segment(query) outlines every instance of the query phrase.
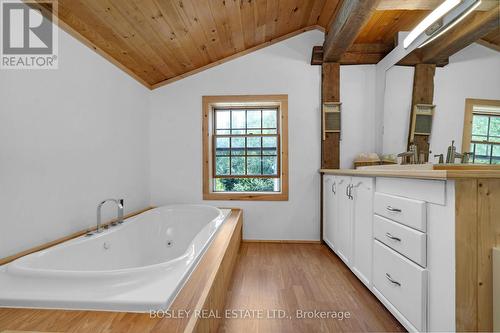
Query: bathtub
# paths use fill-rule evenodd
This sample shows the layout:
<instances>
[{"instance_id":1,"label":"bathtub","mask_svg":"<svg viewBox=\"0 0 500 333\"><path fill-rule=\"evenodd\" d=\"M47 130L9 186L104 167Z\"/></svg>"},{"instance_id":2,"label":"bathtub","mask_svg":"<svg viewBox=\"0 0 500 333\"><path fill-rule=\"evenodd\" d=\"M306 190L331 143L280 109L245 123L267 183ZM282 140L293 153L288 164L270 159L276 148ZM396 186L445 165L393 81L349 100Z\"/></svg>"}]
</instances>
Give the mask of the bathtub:
<instances>
[{"instance_id":1,"label":"bathtub","mask_svg":"<svg viewBox=\"0 0 500 333\"><path fill-rule=\"evenodd\" d=\"M91 236L82 236L41 251L30 254L0 267L0 307L16 307L141 312L167 309L191 273L230 211L204 205L172 205L153 209L125 220L123 224L108 229L99 234Z\"/></svg>"}]
</instances>

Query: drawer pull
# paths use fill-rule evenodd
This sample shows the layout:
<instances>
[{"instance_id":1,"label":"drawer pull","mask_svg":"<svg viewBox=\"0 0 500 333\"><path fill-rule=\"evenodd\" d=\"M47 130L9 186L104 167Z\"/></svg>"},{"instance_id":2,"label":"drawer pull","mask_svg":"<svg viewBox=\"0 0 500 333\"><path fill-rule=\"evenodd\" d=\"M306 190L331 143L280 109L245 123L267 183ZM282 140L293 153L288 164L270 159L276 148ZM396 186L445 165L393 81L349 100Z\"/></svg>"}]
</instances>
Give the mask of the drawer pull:
<instances>
[{"instance_id":1,"label":"drawer pull","mask_svg":"<svg viewBox=\"0 0 500 333\"><path fill-rule=\"evenodd\" d=\"M401 242L401 238L396 237L390 234L391 233L386 233L386 237L387 237L392 240L394 240L400 242Z\"/></svg>"},{"instance_id":2,"label":"drawer pull","mask_svg":"<svg viewBox=\"0 0 500 333\"><path fill-rule=\"evenodd\" d=\"M395 208L391 206L387 206L386 209L391 212L402 212L402 210L397 208Z\"/></svg>"},{"instance_id":3,"label":"drawer pull","mask_svg":"<svg viewBox=\"0 0 500 333\"><path fill-rule=\"evenodd\" d=\"M385 274L387 279L393 284L399 286L401 286L401 283L393 279L390 275L390 274L387 273Z\"/></svg>"}]
</instances>

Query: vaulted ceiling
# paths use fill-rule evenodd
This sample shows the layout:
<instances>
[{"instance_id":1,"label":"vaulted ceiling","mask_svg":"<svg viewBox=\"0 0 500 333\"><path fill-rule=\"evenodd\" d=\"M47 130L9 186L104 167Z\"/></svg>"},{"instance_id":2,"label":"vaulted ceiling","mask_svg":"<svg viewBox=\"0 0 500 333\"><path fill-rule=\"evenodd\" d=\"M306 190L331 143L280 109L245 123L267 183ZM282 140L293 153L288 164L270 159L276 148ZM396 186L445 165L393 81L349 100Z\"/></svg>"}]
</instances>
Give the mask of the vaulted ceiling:
<instances>
[{"instance_id":1,"label":"vaulted ceiling","mask_svg":"<svg viewBox=\"0 0 500 333\"><path fill-rule=\"evenodd\" d=\"M230 59L311 29L327 30L337 16L343 0L134 0L58 0L59 25L149 88L153 88L169 83ZM366 47L377 54L363 60L373 63L392 49L397 31L410 30L443 0L374 0L378 6L357 37L346 62L355 63L361 59L360 52L366 52ZM37 7L46 10L41 2Z\"/></svg>"}]
</instances>

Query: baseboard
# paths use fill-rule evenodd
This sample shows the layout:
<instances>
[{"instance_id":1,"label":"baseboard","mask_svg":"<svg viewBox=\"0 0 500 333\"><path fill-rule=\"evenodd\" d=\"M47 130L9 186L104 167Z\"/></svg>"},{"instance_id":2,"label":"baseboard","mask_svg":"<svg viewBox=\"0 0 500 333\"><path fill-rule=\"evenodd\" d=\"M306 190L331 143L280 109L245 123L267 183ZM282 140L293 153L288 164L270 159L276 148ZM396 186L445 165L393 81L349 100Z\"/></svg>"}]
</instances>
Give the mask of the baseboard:
<instances>
[{"instance_id":1,"label":"baseboard","mask_svg":"<svg viewBox=\"0 0 500 333\"><path fill-rule=\"evenodd\" d=\"M297 244L321 244L321 240L257 240L247 239L243 239L242 242L245 243L278 243Z\"/></svg>"}]
</instances>

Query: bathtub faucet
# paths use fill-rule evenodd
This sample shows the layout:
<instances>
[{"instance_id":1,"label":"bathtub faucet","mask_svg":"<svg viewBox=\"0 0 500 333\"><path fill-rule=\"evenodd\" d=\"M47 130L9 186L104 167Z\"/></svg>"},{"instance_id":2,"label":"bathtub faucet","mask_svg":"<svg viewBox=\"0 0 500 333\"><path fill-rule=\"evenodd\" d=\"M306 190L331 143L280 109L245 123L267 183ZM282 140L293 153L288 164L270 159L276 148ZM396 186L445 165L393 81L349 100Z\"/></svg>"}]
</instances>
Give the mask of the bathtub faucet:
<instances>
[{"instance_id":1,"label":"bathtub faucet","mask_svg":"<svg viewBox=\"0 0 500 333\"><path fill-rule=\"evenodd\" d=\"M98 205L97 210L97 226L95 232L95 233L99 233L102 232L101 221L101 211L102 207L106 202L110 201L116 203L118 209L117 212L117 217L116 221L111 222L111 225L115 225L123 223L124 205L124 200L122 199L108 199L104 200ZM95 234L93 233L88 233L87 235L89 236Z\"/></svg>"}]
</instances>

